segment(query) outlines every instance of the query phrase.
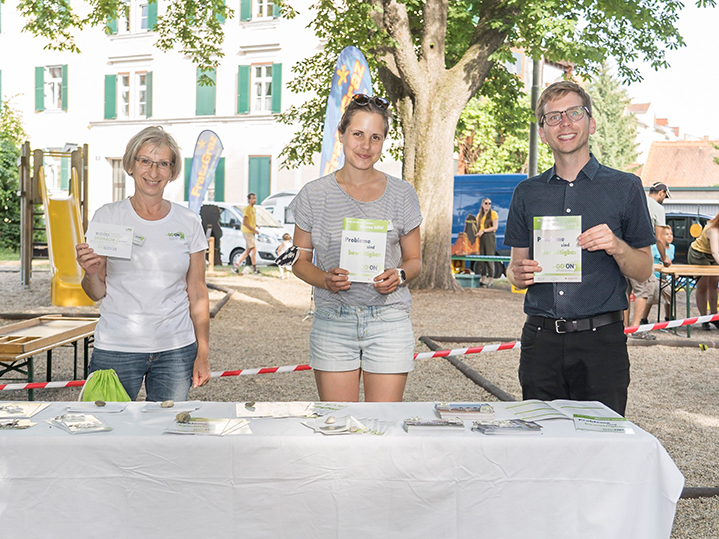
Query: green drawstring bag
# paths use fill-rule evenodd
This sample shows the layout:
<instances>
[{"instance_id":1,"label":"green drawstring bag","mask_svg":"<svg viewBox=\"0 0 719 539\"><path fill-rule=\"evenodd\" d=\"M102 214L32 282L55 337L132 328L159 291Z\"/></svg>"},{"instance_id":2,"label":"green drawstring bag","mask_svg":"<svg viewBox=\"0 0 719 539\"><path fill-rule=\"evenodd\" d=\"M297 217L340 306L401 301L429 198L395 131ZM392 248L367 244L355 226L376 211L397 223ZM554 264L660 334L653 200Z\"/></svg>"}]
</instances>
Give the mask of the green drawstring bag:
<instances>
[{"instance_id":1,"label":"green drawstring bag","mask_svg":"<svg viewBox=\"0 0 719 539\"><path fill-rule=\"evenodd\" d=\"M97 370L90 374L85 383L78 400L84 402L101 400L107 402L128 402L132 400L126 392L117 375L113 369L107 369L105 370Z\"/></svg>"}]
</instances>

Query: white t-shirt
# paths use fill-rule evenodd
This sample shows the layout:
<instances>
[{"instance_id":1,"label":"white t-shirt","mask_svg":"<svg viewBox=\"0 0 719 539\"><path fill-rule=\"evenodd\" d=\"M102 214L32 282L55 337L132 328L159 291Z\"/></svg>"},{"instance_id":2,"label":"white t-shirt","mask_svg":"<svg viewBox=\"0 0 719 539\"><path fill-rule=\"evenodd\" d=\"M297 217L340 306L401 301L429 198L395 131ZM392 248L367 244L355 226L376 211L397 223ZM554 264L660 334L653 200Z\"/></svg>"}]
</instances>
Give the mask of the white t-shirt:
<instances>
[{"instance_id":1,"label":"white t-shirt","mask_svg":"<svg viewBox=\"0 0 719 539\"><path fill-rule=\"evenodd\" d=\"M99 320L95 332L95 348L113 351L151 353L175 349L192 344L196 339L193 325L190 317L187 278L191 254L207 249L208 244L198 215L174 202L167 216L157 221L148 221L140 218L134 210L129 199L102 206L94 215L92 221L133 227L135 240L131 260L107 257L106 294L102 301Z\"/></svg>"}]
</instances>

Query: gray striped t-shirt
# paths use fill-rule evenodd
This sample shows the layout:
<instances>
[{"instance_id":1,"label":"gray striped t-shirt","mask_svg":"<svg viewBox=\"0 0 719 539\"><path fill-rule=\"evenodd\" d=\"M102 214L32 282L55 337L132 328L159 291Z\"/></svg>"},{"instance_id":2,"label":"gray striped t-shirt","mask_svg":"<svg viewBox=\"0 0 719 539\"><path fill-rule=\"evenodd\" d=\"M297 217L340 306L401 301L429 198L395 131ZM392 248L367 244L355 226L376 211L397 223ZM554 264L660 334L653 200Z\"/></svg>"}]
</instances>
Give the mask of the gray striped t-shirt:
<instances>
[{"instance_id":1,"label":"gray striped t-shirt","mask_svg":"<svg viewBox=\"0 0 719 539\"><path fill-rule=\"evenodd\" d=\"M398 267L401 263L401 250L399 240L422 223L417 194L408 182L387 175L386 191L375 201L361 202L351 197L340 187L333 173L306 184L290 204L297 226L311 235L316 255L316 265L323 271L339 266L343 218L352 218L386 220L391 221L391 228L388 232L385 259L385 269ZM411 307L411 296L406 286L399 287L393 292L387 295L378 293L372 284L354 282L349 290L335 293L316 287L314 296L317 307L356 306L390 306L409 312Z\"/></svg>"}]
</instances>

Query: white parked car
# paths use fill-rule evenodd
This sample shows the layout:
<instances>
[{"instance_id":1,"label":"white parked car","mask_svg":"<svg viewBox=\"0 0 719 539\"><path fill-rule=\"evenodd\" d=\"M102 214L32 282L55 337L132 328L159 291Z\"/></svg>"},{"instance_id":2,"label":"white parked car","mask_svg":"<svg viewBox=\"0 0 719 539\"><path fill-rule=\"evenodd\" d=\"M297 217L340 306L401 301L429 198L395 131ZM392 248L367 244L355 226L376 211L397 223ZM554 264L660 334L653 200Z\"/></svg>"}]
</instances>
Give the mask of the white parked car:
<instances>
[{"instance_id":1,"label":"white parked car","mask_svg":"<svg viewBox=\"0 0 719 539\"><path fill-rule=\"evenodd\" d=\"M274 194L264 199L261 204L263 208L267 210L284 228L291 236L294 236L295 220L291 210L287 207L297 194L298 191L291 190L289 191L282 191Z\"/></svg>"},{"instance_id":2,"label":"white parked car","mask_svg":"<svg viewBox=\"0 0 719 539\"><path fill-rule=\"evenodd\" d=\"M220 254L222 263L234 266L245 250L246 246L245 240L241 230L244 209L247 204L236 204L224 202L207 202L206 205L216 205L221 211L219 220L222 231L222 236L220 242ZM256 239L257 251L257 264L266 266L274 264L277 249L282 241L282 235L286 232L281 224L275 219L262 207L255 205L257 221L259 227L259 233ZM250 256L242 264L250 264Z\"/></svg>"}]
</instances>

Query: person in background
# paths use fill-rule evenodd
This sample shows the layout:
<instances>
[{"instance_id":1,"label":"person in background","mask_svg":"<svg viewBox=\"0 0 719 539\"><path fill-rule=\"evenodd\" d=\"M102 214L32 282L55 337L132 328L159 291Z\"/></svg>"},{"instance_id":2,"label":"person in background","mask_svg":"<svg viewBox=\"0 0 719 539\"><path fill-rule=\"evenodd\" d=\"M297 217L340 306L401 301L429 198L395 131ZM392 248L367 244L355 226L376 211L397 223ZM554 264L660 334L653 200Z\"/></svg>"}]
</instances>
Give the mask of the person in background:
<instances>
[{"instance_id":1,"label":"person in background","mask_svg":"<svg viewBox=\"0 0 719 539\"><path fill-rule=\"evenodd\" d=\"M498 214L492 208L492 201L488 198L483 198L481 205L481 209L477 218L478 226L478 230L477 234L480 239L480 245L479 254L492 256L496 254L496 232L499 222ZM480 269L481 273L480 282L480 286L484 286L491 287L493 283L494 271L494 262L480 262Z\"/></svg>"},{"instance_id":2,"label":"person in background","mask_svg":"<svg viewBox=\"0 0 719 539\"><path fill-rule=\"evenodd\" d=\"M102 206L94 215L92 222L134 227L131 259L100 256L86 243L76 245L77 261L84 271L81 287L93 301L102 301L89 370L114 369L129 396L135 400L144 381L147 401L186 401L190 387L203 386L210 378L209 355L209 302L205 279L205 252L208 245L199 216L186 208L163 198L165 187L181 173L181 152L173 137L159 127L147 127L129 141L122 161L124 170L134 179L135 193L127 199Z\"/></svg>"},{"instance_id":3,"label":"person in background","mask_svg":"<svg viewBox=\"0 0 719 539\"><path fill-rule=\"evenodd\" d=\"M348 104L337 128L345 157L344 167L328 175L306 184L290 204L296 223L294 241L300 256L293 266L293 274L314 287L315 310L310 337L310 363L314 372L321 401L359 401L361 380L366 401L401 401L408 373L413 369L414 335L410 319L411 299L407 283L419 275L422 267L419 226L422 220L417 194L409 182L389 176L374 167L381 156L389 125L388 100L357 93ZM344 218L387 221L384 267L378 269L373 282L351 282L347 269L340 267L341 238ZM316 262L311 258L314 249Z\"/></svg>"},{"instance_id":4,"label":"person in background","mask_svg":"<svg viewBox=\"0 0 719 539\"><path fill-rule=\"evenodd\" d=\"M649 192L646 196L646 202L657 240L656 244L662 264L667 265L665 249L662 239L666 224L665 211L662 205L665 199L670 196L668 187L664 183L657 182L650 187ZM649 300L653 299L658 283L654 282L652 277L650 282L641 282L631 278L628 279L629 283L627 293L628 297L634 292L634 314L629 322L629 308L625 313L625 325L638 326L641 322L642 315ZM629 334L631 338L647 340L656 340L655 336L646 332Z\"/></svg>"},{"instance_id":5,"label":"person in background","mask_svg":"<svg viewBox=\"0 0 719 539\"><path fill-rule=\"evenodd\" d=\"M256 240L255 236L259 233L259 227L256 223L256 210L254 207L257 201L256 193L249 193L247 198L248 204L243 210L243 219L241 229L245 240L246 246L245 250L232 269L233 272L239 274L241 265L248 256L251 256L252 270L253 275L262 273L257 269L256 260L257 255Z\"/></svg>"},{"instance_id":6,"label":"person in background","mask_svg":"<svg viewBox=\"0 0 719 539\"><path fill-rule=\"evenodd\" d=\"M719 213L705 225L700 236L692 242L689 248L687 258L689 264L700 265L719 265ZM719 277L713 276L705 276L698 279L696 286L696 302L699 312L702 316L707 314L707 302L711 314L717 314L717 308ZM702 330L711 330L711 324L719 329L719 321L702 323Z\"/></svg>"},{"instance_id":7,"label":"person in background","mask_svg":"<svg viewBox=\"0 0 719 539\"><path fill-rule=\"evenodd\" d=\"M283 240L280 244L276 250L276 254L278 257L287 251L292 245L292 236L288 233L284 233L282 238ZM279 265L280 275L283 280L286 273L288 279L291 271L291 266L288 268L283 265Z\"/></svg>"},{"instance_id":8,"label":"person in background","mask_svg":"<svg viewBox=\"0 0 719 539\"><path fill-rule=\"evenodd\" d=\"M663 230L664 233L657 238L657 243L651 247L655 266L661 264L668 268L674 259L675 251L675 247L673 244L673 234L671 226L666 226ZM657 290L656 294L652 295L653 300L648 302L643 312L640 324L649 324L648 320L652 305L659 303L659 297L665 308L665 321L669 321L671 316L671 307L670 303L671 295L669 284L664 276L658 272L655 272ZM665 259L661 258L658 247L661 242L663 244L665 252Z\"/></svg>"},{"instance_id":9,"label":"person in background","mask_svg":"<svg viewBox=\"0 0 719 539\"><path fill-rule=\"evenodd\" d=\"M589 150L589 138L596 128L591 99L582 87L571 81L561 81L551 85L544 90L535 110L541 139L553 151L554 166L540 175L520 182L515 189L509 210L504 243L511 247L511 260L508 272L509 281L518 289L527 289L524 304L527 319L522 331L519 376L524 399L552 400L556 399L597 400L624 416L626 406L630 366L623 324L623 312L628 306L626 276L643 282L653 273L650 247L655 241L643 188L639 177L601 165ZM581 249L582 265L581 282L535 283L534 276L543 269L534 258L533 236L535 216L569 216L580 215L582 231L575 241Z\"/></svg>"}]
</instances>

